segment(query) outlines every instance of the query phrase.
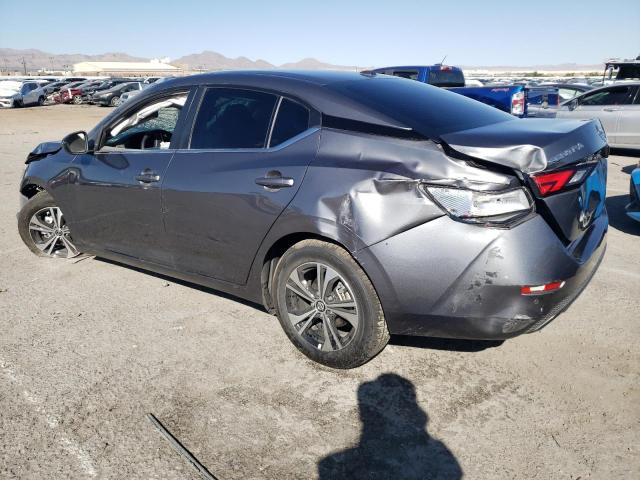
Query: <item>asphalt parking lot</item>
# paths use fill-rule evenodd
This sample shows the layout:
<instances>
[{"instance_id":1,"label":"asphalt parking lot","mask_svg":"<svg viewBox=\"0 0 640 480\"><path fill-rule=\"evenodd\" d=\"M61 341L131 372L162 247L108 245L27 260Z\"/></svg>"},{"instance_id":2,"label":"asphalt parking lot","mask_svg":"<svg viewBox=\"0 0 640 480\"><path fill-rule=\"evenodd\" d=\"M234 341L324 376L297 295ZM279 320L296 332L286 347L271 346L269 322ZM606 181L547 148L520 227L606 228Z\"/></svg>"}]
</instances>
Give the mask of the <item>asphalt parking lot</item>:
<instances>
[{"instance_id":1,"label":"asphalt parking lot","mask_svg":"<svg viewBox=\"0 0 640 480\"><path fill-rule=\"evenodd\" d=\"M17 233L18 185L27 153L40 141L59 139L67 132L90 128L111 110L87 106L58 105L0 111L0 478L199 478L190 465L177 455L144 416L151 411L219 479L351 478L354 470L366 478L367 466L375 465L386 473L378 478L452 478L593 479L637 478L640 466L640 225L624 216L631 169L639 159L621 151L610 157L607 202L611 223L607 255L593 281L569 310L541 332L497 344L397 338L369 364L351 371L333 371L310 362L292 347L276 320L258 307L212 291L90 257L68 260L38 259L22 243ZM395 459L383 467L380 458Z\"/></svg>"}]
</instances>

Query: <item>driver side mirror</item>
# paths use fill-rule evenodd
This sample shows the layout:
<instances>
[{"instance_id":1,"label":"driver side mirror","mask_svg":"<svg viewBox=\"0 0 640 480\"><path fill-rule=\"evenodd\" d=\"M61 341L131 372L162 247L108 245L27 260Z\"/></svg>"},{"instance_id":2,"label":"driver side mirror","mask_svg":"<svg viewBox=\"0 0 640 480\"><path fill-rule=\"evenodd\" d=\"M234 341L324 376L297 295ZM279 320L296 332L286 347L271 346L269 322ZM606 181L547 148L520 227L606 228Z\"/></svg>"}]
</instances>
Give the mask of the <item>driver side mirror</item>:
<instances>
[{"instance_id":1,"label":"driver side mirror","mask_svg":"<svg viewBox=\"0 0 640 480\"><path fill-rule=\"evenodd\" d=\"M89 147L88 136L86 132L82 131L78 131L67 135L62 139L62 143L64 147L69 153L74 154L78 154L91 153Z\"/></svg>"},{"instance_id":2,"label":"driver side mirror","mask_svg":"<svg viewBox=\"0 0 640 480\"><path fill-rule=\"evenodd\" d=\"M577 99L573 99L568 105L569 110L572 111L576 109L578 107L579 103Z\"/></svg>"}]
</instances>

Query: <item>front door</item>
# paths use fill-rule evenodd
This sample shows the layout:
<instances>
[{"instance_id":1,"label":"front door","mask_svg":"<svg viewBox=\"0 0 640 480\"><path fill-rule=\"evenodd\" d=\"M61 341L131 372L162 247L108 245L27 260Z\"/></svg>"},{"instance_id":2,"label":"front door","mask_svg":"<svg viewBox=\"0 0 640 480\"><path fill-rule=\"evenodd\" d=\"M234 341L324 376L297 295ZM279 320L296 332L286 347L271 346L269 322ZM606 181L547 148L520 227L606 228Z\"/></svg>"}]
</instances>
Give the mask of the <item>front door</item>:
<instances>
[{"instance_id":1,"label":"front door","mask_svg":"<svg viewBox=\"0 0 640 480\"><path fill-rule=\"evenodd\" d=\"M161 205L161 186L168 166L175 152L171 147L172 137L187 97L187 92L177 92L143 104L132 111L128 111L105 127L101 144L95 153L82 155L75 160L74 196L71 209L67 214L74 238L89 251L105 250L161 264L168 264Z\"/></svg>"},{"instance_id":2,"label":"front door","mask_svg":"<svg viewBox=\"0 0 640 480\"><path fill-rule=\"evenodd\" d=\"M310 111L303 105L269 93L231 88L211 88L205 91L195 120L189 148L177 151L167 172L163 187L163 200L166 230L174 256L174 266L178 270L202 275L237 284L245 283L253 259L265 235L300 187L307 167L315 154L319 138L319 130L310 126Z\"/></svg>"},{"instance_id":3,"label":"front door","mask_svg":"<svg viewBox=\"0 0 640 480\"><path fill-rule=\"evenodd\" d=\"M622 107L630 102L631 96L634 91L634 87L627 85L617 85L585 94L578 100L578 104L573 111L563 112L562 117L582 119L597 118L601 121L607 135L610 144L616 144L617 142L620 114Z\"/></svg>"}]
</instances>

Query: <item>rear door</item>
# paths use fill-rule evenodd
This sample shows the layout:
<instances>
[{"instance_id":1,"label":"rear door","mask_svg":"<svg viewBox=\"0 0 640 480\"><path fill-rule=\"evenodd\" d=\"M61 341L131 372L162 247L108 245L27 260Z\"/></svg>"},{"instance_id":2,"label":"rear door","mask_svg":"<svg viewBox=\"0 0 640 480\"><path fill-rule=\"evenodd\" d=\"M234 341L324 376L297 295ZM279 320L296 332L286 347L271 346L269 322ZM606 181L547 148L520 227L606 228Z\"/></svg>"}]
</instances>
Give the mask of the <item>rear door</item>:
<instances>
[{"instance_id":1,"label":"rear door","mask_svg":"<svg viewBox=\"0 0 640 480\"><path fill-rule=\"evenodd\" d=\"M305 105L271 93L239 88L208 88L202 90L199 107L194 114L193 128L187 148L177 151L166 174L163 190L163 202L167 235L174 257L174 267L181 271L199 274L237 284L244 284L254 257L265 235L300 187L308 165L316 153L320 130L313 127L316 114Z\"/></svg>"},{"instance_id":2,"label":"rear door","mask_svg":"<svg viewBox=\"0 0 640 480\"><path fill-rule=\"evenodd\" d=\"M616 143L618 145L625 147L636 148L640 146L640 88L636 86L635 98L632 104L621 106Z\"/></svg>"}]
</instances>

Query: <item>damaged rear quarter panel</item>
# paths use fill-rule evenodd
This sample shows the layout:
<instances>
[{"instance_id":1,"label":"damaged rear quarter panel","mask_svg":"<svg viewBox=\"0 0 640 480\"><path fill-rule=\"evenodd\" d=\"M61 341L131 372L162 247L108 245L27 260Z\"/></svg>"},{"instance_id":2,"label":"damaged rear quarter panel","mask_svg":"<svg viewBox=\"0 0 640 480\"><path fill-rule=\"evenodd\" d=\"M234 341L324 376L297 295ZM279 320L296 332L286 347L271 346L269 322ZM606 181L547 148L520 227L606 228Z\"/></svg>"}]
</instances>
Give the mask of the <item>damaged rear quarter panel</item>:
<instances>
[{"instance_id":1,"label":"damaged rear quarter panel","mask_svg":"<svg viewBox=\"0 0 640 480\"><path fill-rule=\"evenodd\" d=\"M516 178L510 176L471 166L464 161L448 157L437 143L429 141L408 140L328 129L323 129L319 151L309 168L302 187L282 219L288 222L296 214L314 219L319 234L331 229L334 233L330 236L354 252L446 214L418 188L420 182L485 190L501 190L509 187Z\"/></svg>"}]
</instances>

